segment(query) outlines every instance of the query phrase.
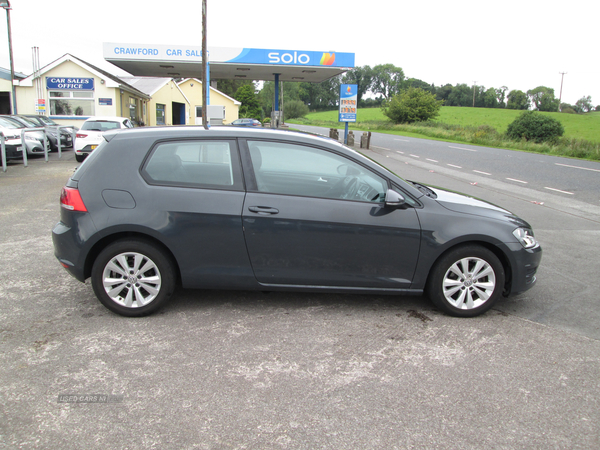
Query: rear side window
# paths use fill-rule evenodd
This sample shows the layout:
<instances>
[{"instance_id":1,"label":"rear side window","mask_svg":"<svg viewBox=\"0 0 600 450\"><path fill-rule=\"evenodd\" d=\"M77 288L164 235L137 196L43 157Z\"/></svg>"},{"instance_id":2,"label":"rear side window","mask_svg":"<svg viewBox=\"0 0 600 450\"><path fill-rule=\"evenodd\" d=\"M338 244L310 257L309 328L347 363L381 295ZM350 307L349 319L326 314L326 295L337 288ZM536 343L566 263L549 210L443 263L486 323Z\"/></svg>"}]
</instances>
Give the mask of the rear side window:
<instances>
[{"instance_id":1,"label":"rear side window","mask_svg":"<svg viewBox=\"0 0 600 450\"><path fill-rule=\"evenodd\" d=\"M209 141L205 140L185 140L183 141L172 141L159 143L154 147L142 170L142 174L148 183L161 185L174 186L204 187L215 189L242 190L243 186L240 163L237 148L234 141L222 140Z\"/></svg>"},{"instance_id":2,"label":"rear side window","mask_svg":"<svg viewBox=\"0 0 600 450\"><path fill-rule=\"evenodd\" d=\"M103 132L108 131L114 129L120 129L121 127L119 122L113 121L87 121L83 123L81 130L99 131Z\"/></svg>"}]
</instances>

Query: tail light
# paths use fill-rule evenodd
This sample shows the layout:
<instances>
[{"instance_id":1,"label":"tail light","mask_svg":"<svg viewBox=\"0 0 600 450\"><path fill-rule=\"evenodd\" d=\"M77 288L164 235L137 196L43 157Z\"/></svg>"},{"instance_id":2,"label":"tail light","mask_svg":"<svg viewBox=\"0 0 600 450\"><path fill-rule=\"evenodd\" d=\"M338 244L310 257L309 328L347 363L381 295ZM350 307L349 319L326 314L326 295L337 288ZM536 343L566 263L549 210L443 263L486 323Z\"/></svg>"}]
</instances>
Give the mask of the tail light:
<instances>
[{"instance_id":1,"label":"tail light","mask_svg":"<svg viewBox=\"0 0 600 450\"><path fill-rule=\"evenodd\" d=\"M87 137L87 134L79 133L77 133L76 136L76 138L83 138Z\"/></svg>"},{"instance_id":2,"label":"tail light","mask_svg":"<svg viewBox=\"0 0 600 450\"><path fill-rule=\"evenodd\" d=\"M87 212L87 210L79 192L78 189L68 187L64 186L61 192L60 203L62 207L68 210L74 211Z\"/></svg>"}]
</instances>

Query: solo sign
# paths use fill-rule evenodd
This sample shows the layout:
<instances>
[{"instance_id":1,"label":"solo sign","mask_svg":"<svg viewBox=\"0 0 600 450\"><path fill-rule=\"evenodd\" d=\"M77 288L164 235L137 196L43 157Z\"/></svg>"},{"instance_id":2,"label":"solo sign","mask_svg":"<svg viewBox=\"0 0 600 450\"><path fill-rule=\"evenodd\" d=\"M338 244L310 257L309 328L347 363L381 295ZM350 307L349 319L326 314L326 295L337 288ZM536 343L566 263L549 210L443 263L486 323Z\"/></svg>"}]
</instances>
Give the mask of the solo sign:
<instances>
[{"instance_id":1,"label":"solo sign","mask_svg":"<svg viewBox=\"0 0 600 450\"><path fill-rule=\"evenodd\" d=\"M87 78L65 77L46 77L46 84L48 90L94 90L94 78Z\"/></svg>"}]
</instances>

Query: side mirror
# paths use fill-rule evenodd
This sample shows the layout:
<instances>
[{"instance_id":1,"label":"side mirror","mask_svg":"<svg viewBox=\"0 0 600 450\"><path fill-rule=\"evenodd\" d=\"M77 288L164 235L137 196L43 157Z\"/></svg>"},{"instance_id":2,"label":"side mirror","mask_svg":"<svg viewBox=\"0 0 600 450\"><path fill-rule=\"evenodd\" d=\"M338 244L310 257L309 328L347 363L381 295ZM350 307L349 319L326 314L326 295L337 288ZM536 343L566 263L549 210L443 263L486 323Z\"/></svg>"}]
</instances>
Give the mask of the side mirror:
<instances>
[{"instance_id":1,"label":"side mirror","mask_svg":"<svg viewBox=\"0 0 600 450\"><path fill-rule=\"evenodd\" d=\"M387 207L394 208L399 207L405 204L405 199L402 195L391 189L388 189L386 193L385 200L385 206Z\"/></svg>"}]
</instances>

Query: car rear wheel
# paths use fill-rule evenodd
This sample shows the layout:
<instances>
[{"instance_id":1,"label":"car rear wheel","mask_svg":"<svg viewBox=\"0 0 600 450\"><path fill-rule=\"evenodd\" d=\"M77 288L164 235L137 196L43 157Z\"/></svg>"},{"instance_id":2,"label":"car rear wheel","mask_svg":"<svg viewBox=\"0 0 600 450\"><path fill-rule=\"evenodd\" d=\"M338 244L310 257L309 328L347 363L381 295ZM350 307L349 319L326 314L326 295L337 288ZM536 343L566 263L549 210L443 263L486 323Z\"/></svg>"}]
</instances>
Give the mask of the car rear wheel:
<instances>
[{"instance_id":1,"label":"car rear wheel","mask_svg":"<svg viewBox=\"0 0 600 450\"><path fill-rule=\"evenodd\" d=\"M430 299L441 310L451 315L461 317L473 317L482 314L492 308L501 295L504 288L505 276L504 269L501 262L495 254L486 248L476 245L471 245L456 248L444 255L435 265L428 279L427 292Z\"/></svg>"},{"instance_id":2,"label":"car rear wheel","mask_svg":"<svg viewBox=\"0 0 600 450\"><path fill-rule=\"evenodd\" d=\"M82 155L75 154L75 158L77 162L84 162L82 161L86 158L84 157L86 156Z\"/></svg>"},{"instance_id":3,"label":"car rear wheel","mask_svg":"<svg viewBox=\"0 0 600 450\"><path fill-rule=\"evenodd\" d=\"M169 257L156 246L146 241L134 239L127 239L114 242L100 252L93 265L91 279L93 290L102 304L115 313L129 317L149 315L160 308L171 296L175 286L175 275L174 266Z\"/></svg>"}]
</instances>

